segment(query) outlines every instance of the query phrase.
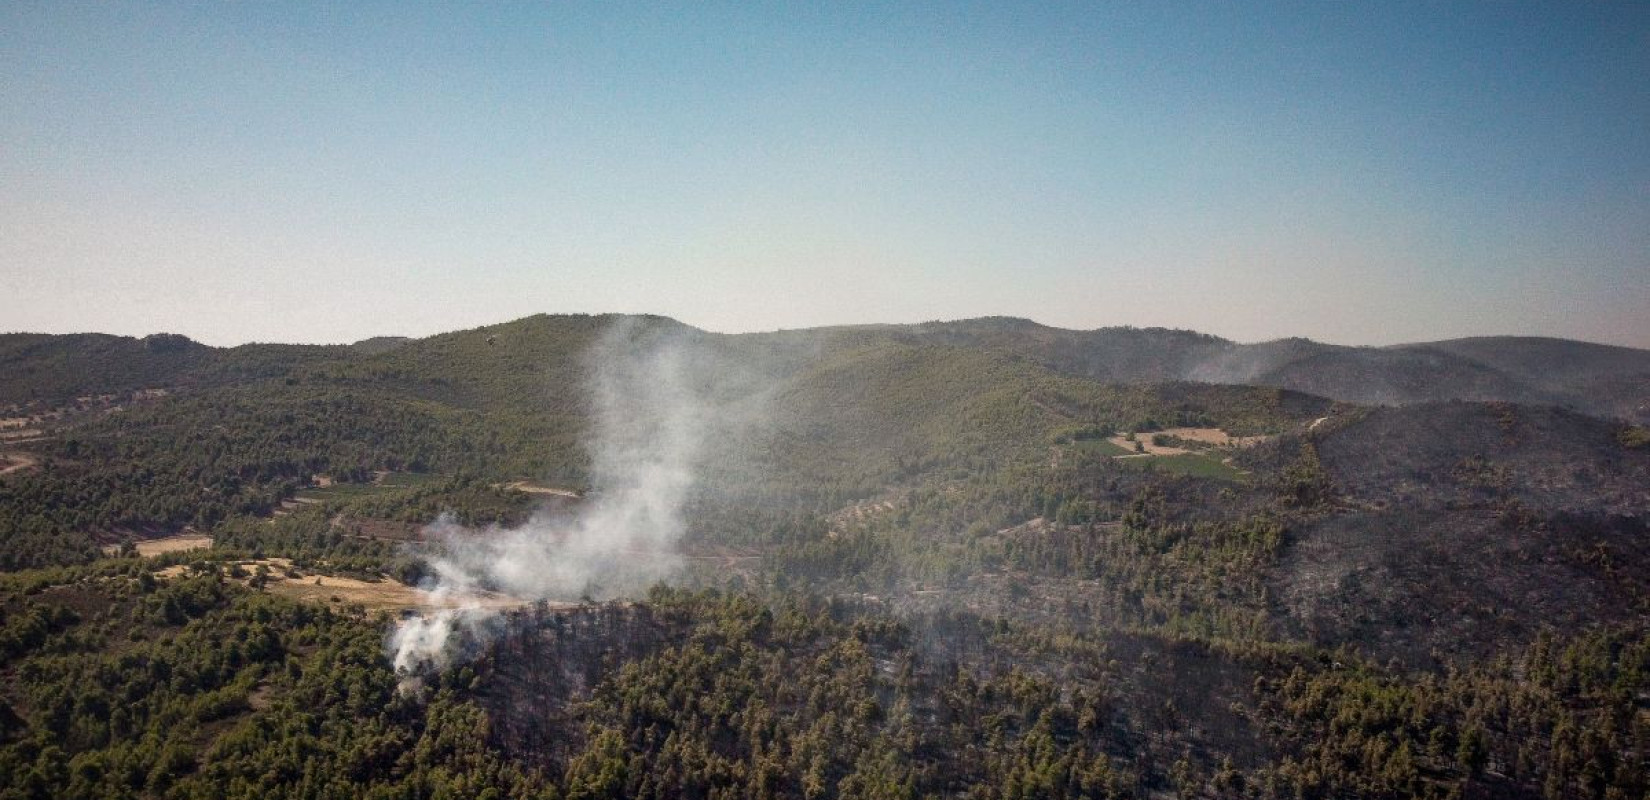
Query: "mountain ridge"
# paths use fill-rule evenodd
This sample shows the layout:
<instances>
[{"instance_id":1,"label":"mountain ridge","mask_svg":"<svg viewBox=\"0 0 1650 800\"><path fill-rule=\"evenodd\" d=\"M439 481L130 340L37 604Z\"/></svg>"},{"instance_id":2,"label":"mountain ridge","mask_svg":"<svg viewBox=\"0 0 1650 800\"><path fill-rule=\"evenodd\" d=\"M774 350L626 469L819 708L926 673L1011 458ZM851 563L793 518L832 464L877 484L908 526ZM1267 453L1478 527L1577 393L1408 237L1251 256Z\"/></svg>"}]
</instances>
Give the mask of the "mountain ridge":
<instances>
[{"instance_id":1,"label":"mountain ridge","mask_svg":"<svg viewBox=\"0 0 1650 800\"><path fill-rule=\"evenodd\" d=\"M507 349L511 339L619 319L636 319L773 357L876 341L926 342L1011 353L1064 375L1120 385L1175 381L1272 386L1362 405L1404 405L1451 400L1494 401L1565 407L1591 415L1643 424L1650 422L1650 350L1540 336L1483 336L1383 346L1334 345L1295 336L1247 344L1192 330L1119 326L1082 330L1058 328L1020 317L987 317L908 324L846 325L734 334L719 334L656 315L539 314L501 323L422 337L375 337L347 345L248 344L218 349L169 333L140 338L93 334L0 334L0 371L10 379L0 389L0 404L47 396L63 400L85 393L130 391L178 382L212 384L235 374L278 376L315 362L410 363L446 352L477 336L478 342L461 348L474 355L483 339ZM54 369L67 377L54 381L50 373Z\"/></svg>"}]
</instances>

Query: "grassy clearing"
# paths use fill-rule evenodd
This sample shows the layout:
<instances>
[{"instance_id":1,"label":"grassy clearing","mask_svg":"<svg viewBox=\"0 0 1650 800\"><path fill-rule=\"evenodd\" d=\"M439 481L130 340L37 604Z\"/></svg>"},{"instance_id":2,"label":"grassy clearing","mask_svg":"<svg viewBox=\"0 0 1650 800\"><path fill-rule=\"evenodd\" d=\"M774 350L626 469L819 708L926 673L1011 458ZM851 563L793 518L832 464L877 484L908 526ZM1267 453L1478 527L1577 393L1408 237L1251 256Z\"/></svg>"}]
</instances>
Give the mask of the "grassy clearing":
<instances>
[{"instance_id":1,"label":"grassy clearing","mask_svg":"<svg viewBox=\"0 0 1650 800\"><path fill-rule=\"evenodd\" d=\"M393 488L415 488L441 482L448 479L448 475L437 473L400 472L387 472L376 482L378 486Z\"/></svg>"},{"instance_id":2,"label":"grassy clearing","mask_svg":"<svg viewBox=\"0 0 1650 800\"><path fill-rule=\"evenodd\" d=\"M1240 481L1245 479L1246 473L1231 466L1204 455L1189 453L1159 456L1148 459L1130 460L1123 463L1132 463L1174 473L1230 481Z\"/></svg>"},{"instance_id":3,"label":"grassy clearing","mask_svg":"<svg viewBox=\"0 0 1650 800\"><path fill-rule=\"evenodd\" d=\"M188 533L135 542L137 553L140 557L150 557L167 553L197 549L206 549L213 546L213 538L207 535ZM121 545L109 545L101 549L104 554L112 556L120 553Z\"/></svg>"},{"instance_id":4,"label":"grassy clearing","mask_svg":"<svg viewBox=\"0 0 1650 800\"><path fill-rule=\"evenodd\" d=\"M531 484L526 481L516 481L511 483L500 485L504 488L535 495L546 495L577 499L581 497L578 491L572 489Z\"/></svg>"},{"instance_id":5,"label":"grassy clearing","mask_svg":"<svg viewBox=\"0 0 1650 800\"><path fill-rule=\"evenodd\" d=\"M356 499L422 487L447 480L448 476L435 473L388 472L372 484L335 483L328 485L301 489L294 495L297 499L305 501L326 502Z\"/></svg>"},{"instance_id":6,"label":"grassy clearing","mask_svg":"<svg viewBox=\"0 0 1650 800\"><path fill-rule=\"evenodd\" d=\"M295 498L302 501L326 502L356 499L400 490L401 487L370 484L346 484L341 483L323 487L317 487L301 489L295 493Z\"/></svg>"}]
</instances>

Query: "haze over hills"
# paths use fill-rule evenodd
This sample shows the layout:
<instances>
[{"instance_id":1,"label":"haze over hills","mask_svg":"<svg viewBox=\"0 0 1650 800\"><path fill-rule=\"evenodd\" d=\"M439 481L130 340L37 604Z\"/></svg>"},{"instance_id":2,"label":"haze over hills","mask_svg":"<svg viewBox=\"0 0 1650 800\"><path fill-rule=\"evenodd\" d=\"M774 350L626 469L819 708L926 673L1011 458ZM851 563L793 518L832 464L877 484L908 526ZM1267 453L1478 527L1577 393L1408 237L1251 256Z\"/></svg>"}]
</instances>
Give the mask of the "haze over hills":
<instances>
[{"instance_id":1,"label":"haze over hills","mask_svg":"<svg viewBox=\"0 0 1650 800\"><path fill-rule=\"evenodd\" d=\"M1161 329L1114 328L1080 331L1051 328L1021 319L986 318L945 323L932 323L899 329L901 333L964 345L994 347L1021 353L1059 371L1108 382L1147 382L1179 380L1280 386L1347 402L1392 405L1453 399L1561 405L1595 415L1640 420L1650 419L1650 351L1558 339L1525 337L1482 337L1376 348L1331 345L1295 338L1245 345L1196 332Z\"/></svg>"},{"instance_id":2,"label":"haze over hills","mask_svg":"<svg viewBox=\"0 0 1650 800\"><path fill-rule=\"evenodd\" d=\"M1276 386L1361 405L1396 405L1457 399L1562 406L1595 416L1650 422L1650 351L1559 339L1509 336L1482 337L1383 347L1352 347L1292 338L1246 345L1196 332L1153 328L1104 328L1088 331L1053 328L1024 319L993 317L911 325L849 326L727 336L740 347L765 357L874 341L936 344L1017 354L1056 372L1106 383L1131 384L1179 381ZM154 336L138 339L100 335L0 334L0 367L9 375L0 402L17 402L28 393L56 398L175 382L212 383L233 374L263 374L318 359L348 360L337 348L308 345L252 345L212 349L180 337ZM350 346L352 356L394 358L386 355L411 344L403 359L437 357L455 333L425 338L377 337ZM555 330L563 323L543 315L479 329L489 335L532 341ZM85 383L94 374L103 386Z\"/></svg>"}]
</instances>

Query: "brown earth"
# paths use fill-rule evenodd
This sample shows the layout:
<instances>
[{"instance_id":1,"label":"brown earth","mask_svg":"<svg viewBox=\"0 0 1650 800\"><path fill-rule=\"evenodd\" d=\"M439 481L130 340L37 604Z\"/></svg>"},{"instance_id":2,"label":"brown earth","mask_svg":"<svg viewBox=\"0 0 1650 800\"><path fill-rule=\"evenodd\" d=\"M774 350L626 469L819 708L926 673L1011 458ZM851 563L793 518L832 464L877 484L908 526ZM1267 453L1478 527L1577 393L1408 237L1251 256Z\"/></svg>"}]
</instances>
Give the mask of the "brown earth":
<instances>
[{"instance_id":1,"label":"brown earth","mask_svg":"<svg viewBox=\"0 0 1650 800\"><path fill-rule=\"evenodd\" d=\"M525 481L516 481L505 484L496 485L500 488L515 490L530 494L546 495L577 499L583 496L576 491L563 488L535 485Z\"/></svg>"},{"instance_id":2,"label":"brown earth","mask_svg":"<svg viewBox=\"0 0 1650 800\"><path fill-rule=\"evenodd\" d=\"M37 460L30 454L18 451L0 452L0 475L21 471L36 466Z\"/></svg>"},{"instance_id":3,"label":"brown earth","mask_svg":"<svg viewBox=\"0 0 1650 800\"><path fill-rule=\"evenodd\" d=\"M139 557L149 557L174 552L196 549L204 549L212 547L213 541L211 536L195 533L180 533L180 534L135 542ZM118 555L121 545L116 544L103 547L103 552L107 555Z\"/></svg>"},{"instance_id":4,"label":"brown earth","mask_svg":"<svg viewBox=\"0 0 1650 800\"><path fill-rule=\"evenodd\" d=\"M287 577L293 566L291 560L284 558L268 558L234 562L249 575L240 581L249 584L258 567L268 568L265 589L271 593L300 601L333 606L358 605L370 612L428 611L449 608L507 609L527 605L528 601L499 593L483 591L458 595L432 593L386 577L370 580L340 576L304 574L300 577ZM159 578L175 578L185 573L189 567L178 565L156 572Z\"/></svg>"},{"instance_id":5,"label":"brown earth","mask_svg":"<svg viewBox=\"0 0 1650 800\"><path fill-rule=\"evenodd\" d=\"M1185 448L1153 444L1153 437L1159 435L1172 436L1183 440L1197 442L1220 448L1237 448L1248 447L1266 441L1269 437L1259 436L1235 437L1218 428L1198 428L1182 427L1149 432L1134 432L1135 441L1129 441L1126 434L1111 437L1108 442L1130 451L1129 455L1119 457L1146 455L1160 456L1184 454L1192 451ZM1137 441L1141 445L1143 452L1134 452Z\"/></svg>"}]
</instances>

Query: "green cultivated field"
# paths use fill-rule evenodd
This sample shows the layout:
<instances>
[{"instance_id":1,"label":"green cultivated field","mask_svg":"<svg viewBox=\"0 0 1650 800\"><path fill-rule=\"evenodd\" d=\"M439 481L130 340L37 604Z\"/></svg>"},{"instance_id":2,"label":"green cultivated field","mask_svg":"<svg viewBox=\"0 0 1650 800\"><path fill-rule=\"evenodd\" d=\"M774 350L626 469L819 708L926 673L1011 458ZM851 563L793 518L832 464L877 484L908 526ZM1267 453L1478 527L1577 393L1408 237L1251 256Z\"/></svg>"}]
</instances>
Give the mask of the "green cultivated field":
<instances>
[{"instance_id":1,"label":"green cultivated field","mask_svg":"<svg viewBox=\"0 0 1650 800\"><path fill-rule=\"evenodd\" d=\"M1135 459L1130 459L1125 462L1149 468L1177 474L1227 481L1243 481L1246 476L1244 472L1208 456L1192 453L1186 453Z\"/></svg>"}]
</instances>

